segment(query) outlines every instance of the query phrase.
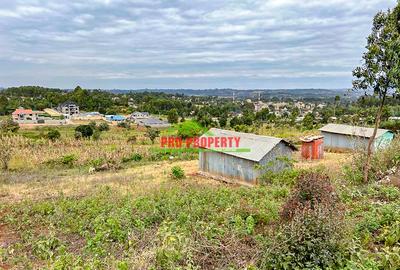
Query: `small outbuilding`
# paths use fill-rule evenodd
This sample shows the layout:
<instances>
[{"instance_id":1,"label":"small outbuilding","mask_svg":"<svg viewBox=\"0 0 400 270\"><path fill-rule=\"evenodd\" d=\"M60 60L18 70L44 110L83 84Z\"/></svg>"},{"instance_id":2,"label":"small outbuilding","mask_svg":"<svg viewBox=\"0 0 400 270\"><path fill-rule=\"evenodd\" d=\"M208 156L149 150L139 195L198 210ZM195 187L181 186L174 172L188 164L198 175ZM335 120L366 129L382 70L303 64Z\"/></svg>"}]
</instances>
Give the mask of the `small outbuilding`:
<instances>
[{"instance_id":1,"label":"small outbuilding","mask_svg":"<svg viewBox=\"0 0 400 270\"><path fill-rule=\"evenodd\" d=\"M368 145L368 142L371 137L373 133L373 128L353 126L349 125L337 124L327 124L319 130L324 137L324 142L325 148L336 150L347 150L366 149ZM385 148L393 141L394 135L390 130L382 129L378 129L374 142L373 147L374 151Z\"/></svg>"},{"instance_id":2,"label":"small outbuilding","mask_svg":"<svg viewBox=\"0 0 400 270\"><path fill-rule=\"evenodd\" d=\"M307 136L300 139L302 141L301 154L303 159L311 160L315 160L322 159L324 154L323 141L324 136L313 135L315 136Z\"/></svg>"},{"instance_id":3,"label":"small outbuilding","mask_svg":"<svg viewBox=\"0 0 400 270\"><path fill-rule=\"evenodd\" d=\"M204 139L221 143L218 145L207 145L200 149L199 158L199 166L201 173L230 182L237 182L245 184L257 184L259 176L267 171L278 172L288 167L291 156L293 151L297 150L295 146L288 142L280 138L272 137L212 128L199 139ZM236 141L233 145L222 145L222 141Z\"/></svg>"}]
</instances>

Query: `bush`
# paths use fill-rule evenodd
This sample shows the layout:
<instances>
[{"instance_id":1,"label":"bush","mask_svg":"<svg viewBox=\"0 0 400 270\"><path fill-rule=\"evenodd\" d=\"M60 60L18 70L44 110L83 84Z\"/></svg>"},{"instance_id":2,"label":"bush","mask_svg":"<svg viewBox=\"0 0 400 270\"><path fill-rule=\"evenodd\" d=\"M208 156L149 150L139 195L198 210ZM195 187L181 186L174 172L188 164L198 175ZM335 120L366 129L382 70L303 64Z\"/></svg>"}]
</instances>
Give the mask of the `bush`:
<instances>
[{"instance_id":1,"label":"bush","mask_svg":"<svg viewBox=\"0 0 400 270\"><path fill-rule=\"evenodd\" d=\"M71 154L72 155L66 155L61 157L59 161L60 161L60 163L69 167L72 167L74 163L77 159L75 155Z\"/></svg>"},{"instance_id":2,"label":"bush","mask_svg":"<svg viewBox=\"0 0 400 270\"><path fill-rule=\"evenodd\" d=\"M96 141L100 139L101 133L101 131L97 130L95 130L92 136L92 139Z\"/></svg>"},{"instance_id":3,"label":"bush","mask_svg":"<svg viewBox=\"0 0 400 270\"><path fill-rule=\"evenodd\" d=\"M155 129L149 128L147 128L145 136L148 137L151 141L153 145L154 143L156 138L159 137L160 133L160 131Z\"/></svg>"},{"instance_id":4,"label":"bush","mask_svg":"<svg viewBox=\"0 0 400 270\"><path fill-rule=\"evenodd\" d=\"M93 128L91 126L87 125L81 125L75 128L75 132L80 132L83 138L88 138L92 136L93 134Z\"/></svg>"},{"instance_id":5,"label":"bush","mask_svg":"<svg viewBox=\"0 0 400 270\"><path fill-rule=\"evenodd\" d=\"M128 129L130 129L130 124L127 122L119 122L117 125L117 127Z\"/></svg>"},{"instance_id":6,"label":"bush","mask_svg":"<svg viewBox=\"0 0 400 270\"><path fill-rule=\"evenodd\" d=\"M13 137L9 136L0 136L0 163L1 169L6 170L8 169L10 160L11 160L15 148L14 146Z\"/></svg>"},{"instance_id":7,"label":"bush","mask_svg":"<svg viewBox=\"0 0 400 270\"><path fill-rule=\"evenodd\" d=\"M128 157L124 157L122 160L122 162L126 162L133 161L137 162L142 160L143 158L143 156L139 153L134 153L132 156Z\"/></svg>"},{"instance_id":8,"label":"bush","mask_svg":"<svg viewBox=\"0 0 400 270\"><path fill-rule=\"evenodd\" d=\"M51 129L46 135L46 138L52 141L54 141L58 140L61 136L60 132L59 131L55 129Z\"/></svg>"},{"instance_id":9,"label":"bush","mask_svg":"<svg viewBox=\"0 0 400 270\"><path fill-rule=\"evenodd\" d=\"M178 125L178 136L179 136L184 139L191 137L195 137L201 135L204 131L203 127L201 125L194 121L186 121Z\"/></svg>"},{"instance_id":10,"label":"bush","mask_svg":"<svg viewBox=\"0 0 400 270\"><path fill-rule=\"evenodd\" d=\"M385 176L390 173L391 170L395 170L400 164L400 138L395 138L387 148L379 150L373 153L370 166L369 175L368 177L369 181L377 181L381 179ZM351 164L344 167L344 172L347 179L348 180L355 183L363 183L363 170L365 165L366 157L366 151L360 151L355 153Z\"/></svg>"},{"instance_id":11,"label":"bush","mask_svg":"<svg viewBox=\"0 0 400 270\"><path fill-rule=\"evenodd\" d=\"M292 219L293 215L300 210L304 208L308 205L312 208L316 205L327 204L331 207L336 207L337 204L339 204L339 199L337 195L334 191L334 189L330 182L330 180L328 176L324 174L313 172L305 172L298 177L297 182L292 192L291 196L287 201L283 207L281 212L281 216L284 220L288 220Z\"/></svg>"},{"instance_id":12,"label":"bush","mask_svg":"<svg viewBox=\"0 0 400 270\"><path fill-rule=\"evenodd\" d=\"M82 138L82 133L78 131L75 131L74 136L74 138L78 140Z\"/></svg>"},{"instance_id":13,"label":"bush","mask_svg":"<svg viewBox=\"0 0 400 270\"><path fill-rule=\"evenodd\" d=\"M272 242L267 247L261 262L261 267L268 269L321 269L334 268L343 263L347 245L346 229L344 215L344 210L334 192L333 187L329 184L329 179L326 175L315 173L308 173L300 176L297 184L291 196L284 206L281 212L281 223L277 233L272 236Z\"/></svg>"},{"instance_id":14,"label":"bush","mask_svg":"<svg viewBox=\"0 0 400 270\"><path fill-rule=\"evenodd\" d=\"M19 125L11 119L7 119L0 122L0 130L3 132L12 132L14 133L18 131L19 129Z\"/></svg>"},{"instance_id":15,"label":"bush","mask_svg":"<svg viewBox=\"0 0 400 270\"><path fill-rule=\"evenodd\" d=\"M110 128L108 124L103 122L104 123L100 123L98 126L98 130L101 131L108 131Z\"/></svg>"},{"instance_id":16,"label":"bush","mask_svg":"<svg viewBox=\"0 0 400 270\"><path fill-rule=\"evenodd\" d=\"M185 178L185 174L183 169L179 166L173 166L171 170L171 174L172 178L177 179L181 179Z\"/></svg>"}]
</instances>

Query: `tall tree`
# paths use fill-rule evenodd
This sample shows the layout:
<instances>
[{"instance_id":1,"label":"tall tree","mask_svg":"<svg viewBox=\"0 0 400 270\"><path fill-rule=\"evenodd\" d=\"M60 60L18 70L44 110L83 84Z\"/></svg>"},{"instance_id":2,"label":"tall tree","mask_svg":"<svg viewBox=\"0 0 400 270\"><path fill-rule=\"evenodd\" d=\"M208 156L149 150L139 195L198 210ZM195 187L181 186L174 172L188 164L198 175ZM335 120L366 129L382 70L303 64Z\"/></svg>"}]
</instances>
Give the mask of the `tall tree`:
<instances>
[{"instance_id":1,"label":"tall tree","mask_svg":"<svg viewBox=\"0 0 400 270\"><path fill-rule=\"evenodd\" d=\"M371 92L380 99L379 105L375 120L375 125L373 133L368 142L366 161L364 167L363 177L365 182L367 182L369 173L372 153L372 148L381 119L382 113L385 103L387 97L392 91L396 93L399 91L400 69L400 39L399 35L400 29L400 1L394 9L384 12L380 12L375 15L373 22L372 31L367 40L366 52L362 55L362 65L356 68L353 72L354 79L353 82L353 89L363 91L366 93Z\"/></svg>"},{"instance_id":2,"label":"tall tree","mask_svg":"<svg viewBox=\"0 0 400 270\"><path fill-rule=\"evenodd\" d=\"M174 123L178 123L179 117L177 109L174 108L172 109L168 112L168 122L173 124Z\"/></svg>"}]
</instances>

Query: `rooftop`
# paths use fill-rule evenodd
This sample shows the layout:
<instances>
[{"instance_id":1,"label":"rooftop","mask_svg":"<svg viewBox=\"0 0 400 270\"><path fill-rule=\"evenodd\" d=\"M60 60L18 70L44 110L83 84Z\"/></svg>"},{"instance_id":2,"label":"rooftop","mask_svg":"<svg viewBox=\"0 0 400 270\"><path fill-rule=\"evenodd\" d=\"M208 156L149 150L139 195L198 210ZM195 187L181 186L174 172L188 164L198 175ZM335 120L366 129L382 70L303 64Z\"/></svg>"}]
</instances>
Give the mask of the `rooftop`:
<instances>
[{"instance_id":1,"label":"rooftop","mask_svg":"<svg viewBox=\"0 0 400 270\"><path fill-rule=\"evenodd\" d=\"M340 124L328 124L318 130L322 132L326 132L338 134L348 135L360 137L369 138L372 136L374 128L365 127L361 127L348 125ZM382 135L387 132L391 132L389 130L383 129L378 129L377 132L376 137L378 137Z\"/></svg>"},{"instance_id":2,"label":"rooftop","mask_svg":"<svg viewBox=\"0 0 400 270\"><path fill-rule=\"evenodd\" d=\"M250 151L238 152L225 152L223 153L241 158L258 162L277 145L281 142L285 143L288 146L293 150L297 150L297 148L292 144L288 142L283 139L274 137L264 136L254 134L238 132L228 130L224 130L215 128L211 128L208 132L200 137L240 137L239 148L243 149L247 149ZM209 149L218 151L221 149L206 148Z\"/></svg>"}]
</instances>

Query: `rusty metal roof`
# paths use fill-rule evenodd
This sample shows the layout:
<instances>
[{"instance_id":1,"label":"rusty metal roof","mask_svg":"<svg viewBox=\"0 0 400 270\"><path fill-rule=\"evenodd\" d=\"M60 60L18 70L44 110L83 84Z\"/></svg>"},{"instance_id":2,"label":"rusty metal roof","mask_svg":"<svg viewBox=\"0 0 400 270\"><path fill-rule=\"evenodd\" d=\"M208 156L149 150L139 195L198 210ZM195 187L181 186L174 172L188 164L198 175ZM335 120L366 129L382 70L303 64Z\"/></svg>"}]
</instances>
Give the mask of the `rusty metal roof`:
<instances>
[{"instance_id":1,"label":"rusty metal roof","mask_svg":"<svg viewBox=\"0 0 400 270\"><path fill-rule=\"evenodd\" d=\"M247 151L222 151L226 154L249 160L258 162L277 145L281 142L285 143L287 146L296 151L297 149L294 145L280 138L265 136L258 135L249 133L245 133L219 129L215 128L211 128L210 130L200 137L240 137L239 146L238 148ZM217 151L221 151L220 148L210 147L206 147L204 148ZM236 147L232 149L232 150L236 150Z\"/></svg>"},{"instance_id":2,"label":"rusty metal roof","mask_svg":"<svg viewBox=\"0 0 400 270\"><path fill-rule=\"evenodd\" d=\"M354 136L360 137L369 138L372 136L374 128L362 127L339 124L328 124L318 130L322 131L320 132L325 132L339 134ZM385 133L391 131L384 129L378 129L377 132L376 137L379 137Z\"/></svg>"}]
</instances>

